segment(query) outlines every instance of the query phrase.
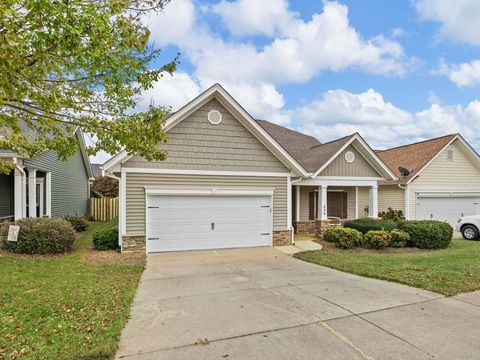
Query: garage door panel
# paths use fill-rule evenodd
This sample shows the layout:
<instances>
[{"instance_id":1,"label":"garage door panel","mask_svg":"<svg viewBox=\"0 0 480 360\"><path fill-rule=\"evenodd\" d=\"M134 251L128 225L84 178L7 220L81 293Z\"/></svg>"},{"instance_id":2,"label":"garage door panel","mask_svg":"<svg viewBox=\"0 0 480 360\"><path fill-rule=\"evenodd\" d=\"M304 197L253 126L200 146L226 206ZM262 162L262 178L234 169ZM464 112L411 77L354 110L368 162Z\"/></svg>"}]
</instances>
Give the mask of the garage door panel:
<instances>
[{"instance_id":1,"label":"garage door panel","mask_svg":"<svg viewBox=\"0 0 480 360\"><path fill-rule=\"evenodd\" d=\"M425 196L418 196L416 203L416 218L419 220L434 220L445 221L454 226L459 217L479 214L480 209L479 208L480 198L476 197L454 196L431 196L433 197Z\"/></svg>"},{"instance_id":2,"label":"garage door panel","mask_svg":"<svg viewBox=\"0 0 480 360\"><path fill-rule=\"evenodd\" d=\"M148 197L148 250L152 252L159 251L171 251L258 246L271 246L271 231L272 217L270 205L271 201L271 196L203 196L160 195Z\"/></svg>"}]
</instances>

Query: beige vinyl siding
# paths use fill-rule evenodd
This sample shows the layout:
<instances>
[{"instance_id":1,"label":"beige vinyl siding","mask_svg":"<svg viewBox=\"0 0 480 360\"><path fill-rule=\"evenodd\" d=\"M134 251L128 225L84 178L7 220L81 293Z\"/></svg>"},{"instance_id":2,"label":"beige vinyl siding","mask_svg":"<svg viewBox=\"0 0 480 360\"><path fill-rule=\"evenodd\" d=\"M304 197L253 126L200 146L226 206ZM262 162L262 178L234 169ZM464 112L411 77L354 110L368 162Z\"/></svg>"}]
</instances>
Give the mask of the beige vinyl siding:
<instances>
[{"instance_id":1,"label":"beige vinyl siding","mask_svg":"<svg viewBox=\"0 0 480 360\"><path fill-rule=\"evenodd\" d=\"M130 167L201 170L226 171L289 172L286 166L279 160L248 130L227 110L214 98L167 132L168 143L160 145L160 148L167 151L167 159L163 161L147 161L139 156L134 156L125 163L122 167ZM213 126L207 119L207 115L210 110L218 110L222 115L222 123Z\"/></svg>"},{"instance_id":2,"label":"beige vinyl siding","mask_svg":"<svg viewBox=\"0 0 480 360\"><path fill-rule=\"evenodd\" d=\"M126 235L141 235L145 234L145 187L153 188L165 186L179 188L209 188L214 187L218 188L265 189L274 189L273 204L273 224L274 230L285 230L287 227L287 177L228 176L189 175L163 174L126 173L126 216Z\"/></svg>"},{"instance_id":3,"label":"beige vinyl siding","mask_svg":"<svg viewBox=\"0 0 480 360\"><path fill-rule=\"evenodd\" d=\"M416 194L415 190L409 190L409 194L410 210L410 219L415 219L416 217Z\"/></svg>"},{"instance_id":4,"label":"beige vinyl siding","mask_svg":"<svg viewBox=\"0 0 480 360\"><path fill-rule=\"evenodd\" d=\"M354 146L350 145L329 164L320 174L322 176L349 176L372 177L382 177L365 159L355 148ZM354 152L355 158L352 163L348 163L345 159L345 153L349 151Z\"/></svg>"},{"instance_id":5,"label":"beige vinyl siding","mask_svg":"<svg viewBox=\"0 0 480 360\"><path fill-rule=\"evenodd\" d=\"M348 187L344 189L347 194L347 218L350 219L355 219L355 188L353 187Z\"/></svg>"},{"instance_id":6,"label":"beige vinyl siding","mask_svg":"<svg viewBox=\"0 0 480 360\"><path fill-rule=\"evenodd\" d=\"M466 150L459 140L455 140L448 148L444 150L433 160L431 164L420 173L418 178L413 181L414 184L424 184L428 183L447 184L480 184L480 171L478 167L474 165L473 159L465 154L467 154ZM447 160L447 150L449 149L453 150L454 157L452 161Z\"/></svg>"},{"instance_id":7,"label":"beige vinyl siding","mask_svg":"<svg viewBox=\"0 0 480 360\"><path fill-rule=\"evenodd\" d=\"M359 196L358 205L358 217L360 218L368 216L368 214L364 210L366 206L369 206L369 188L367 187L359 187L358 192L358 198Z\"/></svg>"},{"instance_id":8,"label":"beige vinyl siding","mask_svg":"<svg viewBox=\"0 0 480 360\"><path fill-rule=\"evenodd\" d=\"M379 211L386 211L390 207L395 210L402 210L404 213L404 190L399 188L397 185L386 185L384 186L379 186L378 191L378 207Z\"/></svg>"}]
</instances>

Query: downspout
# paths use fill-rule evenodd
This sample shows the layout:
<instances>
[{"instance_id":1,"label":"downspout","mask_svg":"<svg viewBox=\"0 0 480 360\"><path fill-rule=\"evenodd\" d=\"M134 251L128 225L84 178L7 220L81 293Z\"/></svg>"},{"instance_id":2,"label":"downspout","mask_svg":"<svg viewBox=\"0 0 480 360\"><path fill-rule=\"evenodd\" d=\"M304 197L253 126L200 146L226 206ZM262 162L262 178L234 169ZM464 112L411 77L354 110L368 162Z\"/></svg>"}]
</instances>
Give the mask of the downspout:
<instances>
[{"instance_id":1,"label":"downspout","mask_svg":"<svg viewBox=\"0 0 480 360\"><path fill-rule=\"evenodd\" d=\"M293 247L295 245L294 234L294 229L293 225L290 226L291 236L291 241ZM304 179L302 177L293 181L290 181L291 186L291 190L290 188L289 191L293 191L293 185L298 182L299 182Z\"/></svg>"}]
</instances>

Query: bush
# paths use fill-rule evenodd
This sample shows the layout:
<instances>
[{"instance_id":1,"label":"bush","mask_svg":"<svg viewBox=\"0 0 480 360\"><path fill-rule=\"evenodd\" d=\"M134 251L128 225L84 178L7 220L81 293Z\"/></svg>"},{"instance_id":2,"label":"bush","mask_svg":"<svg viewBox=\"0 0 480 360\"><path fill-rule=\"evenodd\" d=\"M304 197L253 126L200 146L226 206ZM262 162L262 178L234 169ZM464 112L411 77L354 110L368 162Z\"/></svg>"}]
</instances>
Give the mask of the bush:
<instances>
[{"instance_id":1,"label":"bush","mask_svg":"<svg viewBox=\"0 0 480 360\"><path fill-rule=\"evenodd\" d=\"M110 229L100 230L93 233L92 238L95 250L103 251L106 250L116 249L118 245L118 228L112 228Z\"/></svg>"},{"instance_id":2,"label":"bush","mask_svg":"<svg viewBox=\"0 0 480 360\"><path fill-rule=\"evenodd\" d=\"M349 249L353 247L358 245L362 238L362 234L358 231L354 229L352 229L341 227L332 227L327 230L323 236L324 240L335 243L336 247L343 249Z\"/></svg>"},{"instance_id":3,"label":"bush","mask_svg":"<svg viewBox=\"0 0 480 360\"><path fill-rule=\"evenodd\" d=\"M372 249L378 249L383 248L389 246L390 239L390 235L387 231L379 230L372 230L365 234L361 243L361 246L365 248Z\"/></svg>"},{"instance_id":4,"label":"bush","mask_svg":"<svg viewBox=\"0 0 480 360\"><path fill-rule=\"evenodd\" d=\"M395 222L399 222L400 221L405 220L405 217L402 210L394 210L390 207L386 210L388 211L379 212L379 217L384 220L391 220Z\"/></svg>"},{"instance_id":5,"label":"bush","mask_svg":"<svg viewBox=\"0 0 480 360\"><path fill-rule=\"evenodd\" d=\"M0 237L2 240L2 247L11 252L29 254L55 254L64 253L72 250L75 239L75 233L73 228L70 223L63 219L39 218L26 218L17 221L15 224L20 226L20 229L17 242L7 241L8 226L1 230Z\"/></svg>"},{"instance_id":6,"label":"bush","mask_svg":"<svg viewBox=\"0 0 480 360\"><path fill-rule=\"evenodd\" d=\"M86 231L88 227L88 223L85 217L72 216L68 216L64 218L71 224L75 231L80 232Z\"/></svg>"},{"instance_id":7,"label":"bush","mask_svg":"<svg viewBox=\"0 0 480 360\"><path fill-rule=\"evenodd\" d=\"M389 246L398 248L401 247L405 247L410 240L410 238L409 234L404 231L396 229L395 229L390 232L390 237L391 237Z\"/></svg>"},{"instance_id":8,"label":"bush","mask_svg":"<svg viewBox=\"0 0 480 360\"><path fill-rule=\"evenodd\" d=\"M365 234L372 230L381 230L390 231L398 227L398 224L391 220L387 220L367 218L363 218L361 219L352 220L344 222L344 227L355 229L359 231L363 234Z\"/></svg>"},{"instance_id":9,"label":"bush","mask_svg":"<svg viewBox=\"0 0 480 360\"><path fill-rule=\"evenodd\" d=\"M422 220L418 221L414 220L407 220L399 223L398 228L408 233L411 238L407 244L409 246L413 246L424 249L446 248L450 245L453 235L453 228L448 223L439 221L429 220Z\"/></svg>"}]
</instances>

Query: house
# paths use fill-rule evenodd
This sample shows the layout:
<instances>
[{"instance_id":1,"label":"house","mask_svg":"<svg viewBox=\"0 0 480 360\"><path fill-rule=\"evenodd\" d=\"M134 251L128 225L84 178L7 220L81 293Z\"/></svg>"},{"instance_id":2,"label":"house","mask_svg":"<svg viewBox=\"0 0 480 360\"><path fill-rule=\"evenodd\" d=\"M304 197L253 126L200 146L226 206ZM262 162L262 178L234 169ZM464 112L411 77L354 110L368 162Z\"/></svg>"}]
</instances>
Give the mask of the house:
<instances>
[{"instance_id":1,"label":"house","mask_svg":"<svg viewBox=\"0 0 480 360\"><path fill-rule=\"evenodd\" d=\"M383 211L388 207L403 210L407 219L432 219L446 221L454 225L461 216L480 214L480 157L460 134L451 134L442 137L377 152L379 156L395 173L397 180L383 181L379 183L379 210ZM405 169L402 174L400 169Z\"/></svg>"},{"instance_id":2,"label":"house","mask_svg":"<svg viewBox=\"0 0 480 360\"><path fill-rule=\"evenodd\" d=\"M120 179L119 243L123 251L143 251L152 252L259 246L285 245L293 243L293 233L322 233L334 219L350 219L368 216L377 218L378 212L389 207L404 210L410 218L423 217L425 204L417 205L417 199L454 199L453 192L463 199L480 193L479 158L460 135L449 135L446 140L431 140L433 145L425 146L427 142L410 145L417 149L374 151L358 133L326 143L321 143L313 137L279 126L267 121L254 119L217 83L168 118L165 124L168 142L159 146L169 152L166 161L147 161L140 156L121 152L102 165L107 173ZM412 170L408 177L399 173L399 165ZM443 218L435 213L432 218Z\"/></svg>"},{"instance_id":3,"label":"house","mask_svg":"<svg viewBox=\"0 0 480 360\"><path fill-rule=\"evenodd\" d=\"M94 178L101 177L105 176L105 173L102 167L102 164L91 164L92 172Z\"/></svg>"},{"instance_id":4,"label":"house","mask_svg":"<svg viewBox=\"0 0 480 360\"><path fill-rule=\"evenodd\" d=\"M15 163L15 169L9 174L0 174L0 221L11 220L16 220L26 217L39 217L43 216L56 217L61 217L69 215L87 215L87 201L89 197L89 179L93 176L88 156L85 150L85 144L81 130L77 127L76 134L80 148L75 154L65 161L58 160L55 151L46 151L34 159L21 157L10 151L0 150L0 159Z\"/></svg>"}]
</instances>

